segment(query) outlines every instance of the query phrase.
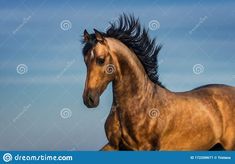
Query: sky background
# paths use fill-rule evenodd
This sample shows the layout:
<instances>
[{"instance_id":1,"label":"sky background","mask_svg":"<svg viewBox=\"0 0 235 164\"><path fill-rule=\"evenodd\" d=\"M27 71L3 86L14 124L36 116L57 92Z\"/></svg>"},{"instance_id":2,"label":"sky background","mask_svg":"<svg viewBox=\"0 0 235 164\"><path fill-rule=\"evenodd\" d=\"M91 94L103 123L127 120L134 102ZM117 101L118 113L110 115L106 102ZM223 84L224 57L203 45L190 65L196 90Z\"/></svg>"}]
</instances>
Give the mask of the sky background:
<instances>
[{"instance_id":1,"label":"sky background","mask_svg":"<svg viewBox=\"0 0 235 164\"><path fill-rule=\"evenodd\" d=\"M103 31L108 27L108 21L114 21L122 12L131 13L140 18L141 24L147 28L151 26L150 22L158 22L156 29L150 29L150 37L157 37L157 41L163 45L159 58L159 69L160 81L169 89L173 91L185 91L209 83L221 83L231 85L235 85L235 11L235 2L218 0L204 1L191 1L181 0L176 2L164 0L160 1L147 0L143 1L129 0L87 1L71 1L67 0L59 1L16 1L0 0L0 132L0 150L98 150L107 142L104 130L104 122L111 108L112 98L111 86L105 91L101 98L100 105L95 110L89 109L83 104L82 95L86 74L85 64L83 63L81 39L82 34L85 28L91 33L93 28ZM63 24L64 20L69 20L69 26Z\"/></svg>"}]
</instances>

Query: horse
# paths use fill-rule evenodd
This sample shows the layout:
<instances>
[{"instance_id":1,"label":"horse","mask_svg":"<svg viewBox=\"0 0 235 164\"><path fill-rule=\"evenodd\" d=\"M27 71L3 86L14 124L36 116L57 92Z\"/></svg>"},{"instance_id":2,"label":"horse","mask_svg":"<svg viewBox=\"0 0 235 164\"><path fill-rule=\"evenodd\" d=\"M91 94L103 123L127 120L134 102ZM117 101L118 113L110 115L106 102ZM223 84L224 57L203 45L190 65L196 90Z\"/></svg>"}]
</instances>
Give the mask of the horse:
<instances>
[{"instance_id":1,"label":"horse","mask_svg":"<svg viewBox=\"0 0 235 164\"><path fill-rule=\"evenodd\" d=\"M235 150L235 87L221 84L211 84L199 87L189 91L183 92L173 92L167 89L159 80L157 58L162 45L156 44L155 39L150 39L148 32L145 28L141 26L139 20L132 15L126 15L124 14L119 17L118 22L113 22L105 33L94 29L94 33L90 34L85 29L83 35L83 57L87 68L87 72L83 96L84 104L89 108L94 108L98 106L100 97L109 83L112 83L113 100L110 112L105 123L105 132L109 142L100 149L106 151L123 150L172 150L193 151L208 150L219 143L225 150Z\"/></svg>"}]
</instances>

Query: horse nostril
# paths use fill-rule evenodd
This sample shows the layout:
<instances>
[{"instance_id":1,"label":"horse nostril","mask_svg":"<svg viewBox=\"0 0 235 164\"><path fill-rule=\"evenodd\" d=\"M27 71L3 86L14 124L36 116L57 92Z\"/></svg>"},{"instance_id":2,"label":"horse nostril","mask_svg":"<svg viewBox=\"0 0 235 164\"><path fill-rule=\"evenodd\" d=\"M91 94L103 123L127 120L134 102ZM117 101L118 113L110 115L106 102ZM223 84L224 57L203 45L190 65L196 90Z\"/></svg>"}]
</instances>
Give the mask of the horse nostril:
<instances>
[{"instance_id":1,"label":"horse nostril","mask_svg":"<svg viewBox=\"0 0 235 164\"><path fill-rule=\"evenodd\" d=\"M88 96L89 103L90 101L93 105L94 103L94 101L91 95L88 95Z\"/></svg>"}]
</instances>

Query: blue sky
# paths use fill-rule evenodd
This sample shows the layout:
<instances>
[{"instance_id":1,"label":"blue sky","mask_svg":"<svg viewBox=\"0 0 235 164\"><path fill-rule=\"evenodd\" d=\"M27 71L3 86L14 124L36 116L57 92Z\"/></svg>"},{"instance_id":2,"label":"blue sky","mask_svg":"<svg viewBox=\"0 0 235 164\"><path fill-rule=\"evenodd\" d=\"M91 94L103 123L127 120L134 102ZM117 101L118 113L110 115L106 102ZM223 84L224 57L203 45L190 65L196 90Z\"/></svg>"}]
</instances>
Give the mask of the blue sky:
<instances>
[{"instance_id":1,"label":"blue sky","mask_svg":"<svg viewBox=\"0 0 235 164\"><path fill-rule=\"evenodd\" d=\"M210 83L220 83L235 85L235 49L234 45L235 31L235 1L179 1L175 2L167 1L145 1L137 2L133 0L126 1L103 1L99 2L87 1L14 1L0 0L0 7L0 112L0 149L7 150L97 150L106 142L103 125L112 104L110 86L103 95L99 107L95 110L90 110L85 107L82 100L82 95L86 72L81 52L82 46L80 42L82 32L86 28L90 33L94 27L102 31L108 26L108 22L116 19L122 13L134 13L140 20L144 27L148 27L150 20L157 20L160 24L160 28L156 30L150 30L150 37L157 37L157 41L163 45L159 58L160 63L159 70L160 79L166 87L173 91L183 91L192 89L198 86ZM69 20L72 28L66 31L62 30L60 25L63 20ZM69 108L72 116L66 119L61 118L60 111ZM204 68L199 76L192 71L195 64L201 64ZM16 69L19 64L26 65L28 71L24 74L19 74Z\"/></svg>"}]
</instances>

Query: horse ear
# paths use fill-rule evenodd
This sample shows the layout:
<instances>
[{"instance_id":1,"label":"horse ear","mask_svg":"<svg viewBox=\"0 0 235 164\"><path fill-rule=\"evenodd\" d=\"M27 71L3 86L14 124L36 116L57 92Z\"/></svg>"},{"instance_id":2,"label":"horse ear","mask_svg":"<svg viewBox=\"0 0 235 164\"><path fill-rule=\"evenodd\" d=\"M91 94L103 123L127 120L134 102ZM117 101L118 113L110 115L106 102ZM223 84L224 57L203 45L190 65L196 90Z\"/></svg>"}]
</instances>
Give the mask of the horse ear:
<instances>
[{"instance_id":1,"label":"horse ear","mask_svg":"<svg viewBox=\"0 0 235 164\"><path fill-rule=\"evenodd\" d=\"M86 29L84 31L83 38L84 42L88 42L90 39L90 34L88 33Z\"/></svg>"},{"instance_id":2,"label":"horse ear","mask_svg":"<svg viewBox=\"0 0 235 164\"><path fill-rule=\"evenodd\" d=\"M95 34L96 38L97 41L103 43L104 43L104 39L105 41L103 34L102 36L101 32L97 31L99 30L94 29Z\"/></svg>"}]
</instances>

